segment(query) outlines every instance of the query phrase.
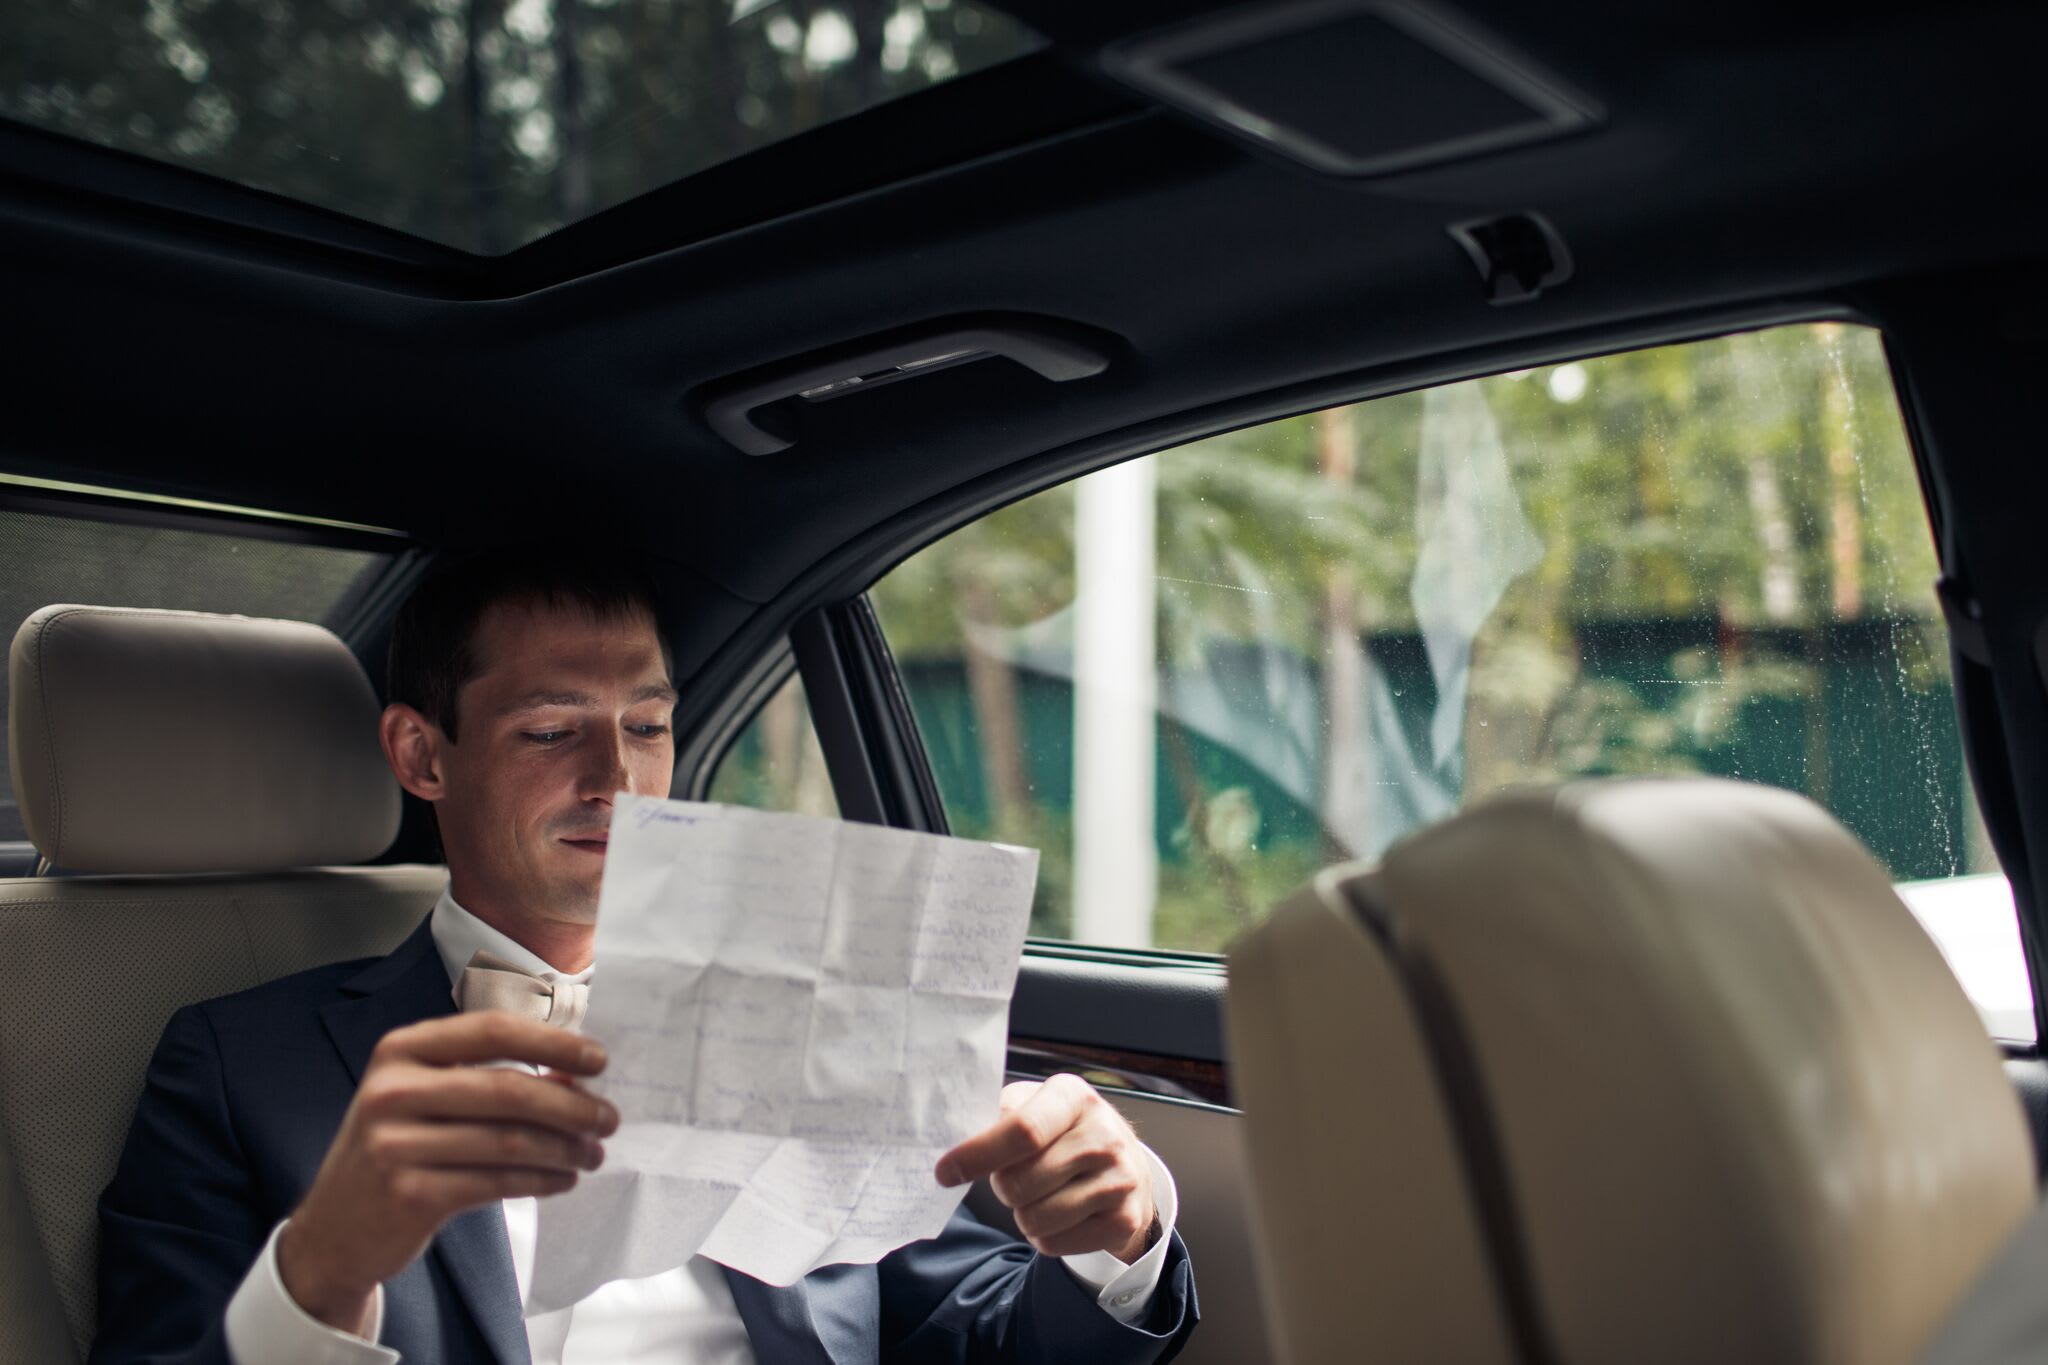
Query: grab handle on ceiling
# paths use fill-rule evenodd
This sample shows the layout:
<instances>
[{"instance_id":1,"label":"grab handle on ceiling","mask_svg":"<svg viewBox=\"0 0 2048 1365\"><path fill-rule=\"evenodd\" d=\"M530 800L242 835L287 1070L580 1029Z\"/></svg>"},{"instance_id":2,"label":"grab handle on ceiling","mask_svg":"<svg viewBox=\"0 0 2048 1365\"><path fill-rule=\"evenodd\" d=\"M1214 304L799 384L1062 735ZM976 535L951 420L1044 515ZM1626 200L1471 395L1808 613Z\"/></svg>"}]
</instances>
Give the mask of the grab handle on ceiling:
<instances>
[{"instance_id":1,"label":"grab handle on ceiling","mask_svg":"<svg viewBox=\"0 0 2048 1365\"><path fill-rule=\"evenodd\" d=\"M1098 375L1110 364L1105 347L1041 324L1004 321L967 324L958 321L889 333L758 369L719 385L705 398L703 414L714 432L746 455L767 455L786 449L794 442L761 426L756 414L762 407L789 400L826 401L975 360L1000 356L1024 365L1052 383Z\"/></svg>"}]
</instances>

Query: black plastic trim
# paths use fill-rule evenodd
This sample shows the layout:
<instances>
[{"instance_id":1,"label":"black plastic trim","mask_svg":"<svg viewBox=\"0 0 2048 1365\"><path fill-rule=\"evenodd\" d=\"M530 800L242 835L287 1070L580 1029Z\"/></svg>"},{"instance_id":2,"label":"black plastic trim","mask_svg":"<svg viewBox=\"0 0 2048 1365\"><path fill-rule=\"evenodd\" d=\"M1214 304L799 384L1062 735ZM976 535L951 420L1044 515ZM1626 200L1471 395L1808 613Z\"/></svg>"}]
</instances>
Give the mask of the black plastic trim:
<instances>
[{"instance_id":1,"label":"black plastic trim","mask_svg":"<svg viewBox=\"0 0 2048 1365\"><path fill-rule=\"evenodd\" d=\"M817 608L798 619L789 632L789 642L804 680L812 721L832 783L840 816L847 820L890 825L892 812L882 790L876 756L868 748L868 727L863 724L862 706L846 664L843 642L844 626L832 608Z\"/></svg>"},{"instance_id":2,"label":"black plastic trim","mask_svg":"<svg viewBox=\"0 0 2048 1365\"><path fill-rule=\"evenodd\" d=\"M761 411L793 398L822 401L871 390L891 382L920 377L958 364L993 357L1009 358L1054 383L1097 375L1108 366L1110 348L1083 335L1080 328L1057 320L996 314L936 319L777 361L707 385L700 399L704 420L719 437L746 455L761 456L788 450L796 438L764 423Z\"/></svg>"},{"instance_id":3,"label":"black plastic trim","mask_svg":"<svg viewBox=\"0 0 2048 1365\"><path fill-rule=\"evenodd\" d=\"M918 731L868 601L864 596L809 612L794 624L788 636L804 681L812 719L843 818L907 829L946 834L945 816Z\"/></svg>"},{"instance_id":4,"label":"black plastic trim","mask_svg":"<svg viewBox=\"0 0 2048 1365\"><path fill-rule=\"evenodd\" d=\"M2048 1066L2035 1049L2007 1048L2004 1066L2007 1077L2013 1084L2028 1126L2028 1132L2035 1154L2037 1180L2048 1178Z\"/></svg>"},{"instance_id":5,"label":"black plastic trim","mask_svg":"<svg viewBox=\"0 0 2048 1365\"><path fill-rule=\"evenodd\" d=\"M911 705L869 597L864 594L847 608L855 656L852 663L866 690L877 721L877 736L885 747L885 773L894 803L904 812L905 827L940 834L950 833L950 823Z\"/></svg>"},{"instance_id":6,"label":"black plastic trim","mask_svg":"<svg viewBox=\"0 0 2048 1365\"><path fill-rule=\"evenodd\" d=\"M1220 970L1143 969L1120 963L1051 958L1027 950L1011 1002L1010 1033L1016 1036L1222 1063L1227 1061L1222 1014L1227 979Z\"/></svg>"}]
</instances>

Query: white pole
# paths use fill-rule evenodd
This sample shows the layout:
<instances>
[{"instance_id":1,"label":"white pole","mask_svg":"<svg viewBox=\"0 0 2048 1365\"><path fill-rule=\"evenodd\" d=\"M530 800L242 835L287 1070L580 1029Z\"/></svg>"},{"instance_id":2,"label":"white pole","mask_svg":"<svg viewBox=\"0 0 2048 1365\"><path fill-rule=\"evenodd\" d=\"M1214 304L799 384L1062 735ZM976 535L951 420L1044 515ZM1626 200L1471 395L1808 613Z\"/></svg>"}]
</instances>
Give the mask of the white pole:
<instances>
[{"instance_id":1,"label":"white pole","mask_svg":"<svg viewBox=\"0 0 2048 1365\"><path fill-rule=\"evenodd\" d=\"M1086 477L1077 482L1075 525L1076 560L1074 742L1074 939L1113 946L1150 946L1157 877L1154 779L1156 758L1155 547L1155 471L1151 458L1140 458Z\"/></svg>"}]
</instances>

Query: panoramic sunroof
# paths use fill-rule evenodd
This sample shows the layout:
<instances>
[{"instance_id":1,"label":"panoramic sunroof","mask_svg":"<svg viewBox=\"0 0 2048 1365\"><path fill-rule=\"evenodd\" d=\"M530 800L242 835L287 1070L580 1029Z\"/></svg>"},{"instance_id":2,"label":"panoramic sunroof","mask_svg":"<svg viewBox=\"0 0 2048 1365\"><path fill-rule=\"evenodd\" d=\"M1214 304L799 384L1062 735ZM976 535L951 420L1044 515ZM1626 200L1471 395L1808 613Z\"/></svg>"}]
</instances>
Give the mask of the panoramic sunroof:
<instances>
[{"instance_id":1,"label":"panoramic sunroof","mask_svg":"<svg viewBox=\"0 0 2048 1365\"><path fill-rule=\"evenodd\" d=\"M1036 49L1041 40L1006 15L968 0L65 0L8 7L0 22L0 116L228 178L481 254L501 254L636 195L798 133Z\"/></svg>"}]
</instances>

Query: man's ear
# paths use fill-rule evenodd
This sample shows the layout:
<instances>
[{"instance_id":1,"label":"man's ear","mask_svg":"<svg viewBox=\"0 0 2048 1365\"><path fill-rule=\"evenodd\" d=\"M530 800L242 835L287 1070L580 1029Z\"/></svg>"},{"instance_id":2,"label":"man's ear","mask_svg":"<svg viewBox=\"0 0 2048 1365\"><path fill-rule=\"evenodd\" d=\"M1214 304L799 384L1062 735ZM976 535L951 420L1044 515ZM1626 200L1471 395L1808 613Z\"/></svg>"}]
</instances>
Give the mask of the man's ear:
<instances>
[{"instance_id":1,"label":"man's ear","mask_svg":"<svg viewBox=\"0 0 2048 1365\"><path fill-rule=\"evenodd\" d=\"M443 750L446 740L441 730L410 705L395 703L386 707L380 719L379 737L387 762L400 784L406 791L429 802L438 801L445 793Z\"/></svg>"}]
</instances>

